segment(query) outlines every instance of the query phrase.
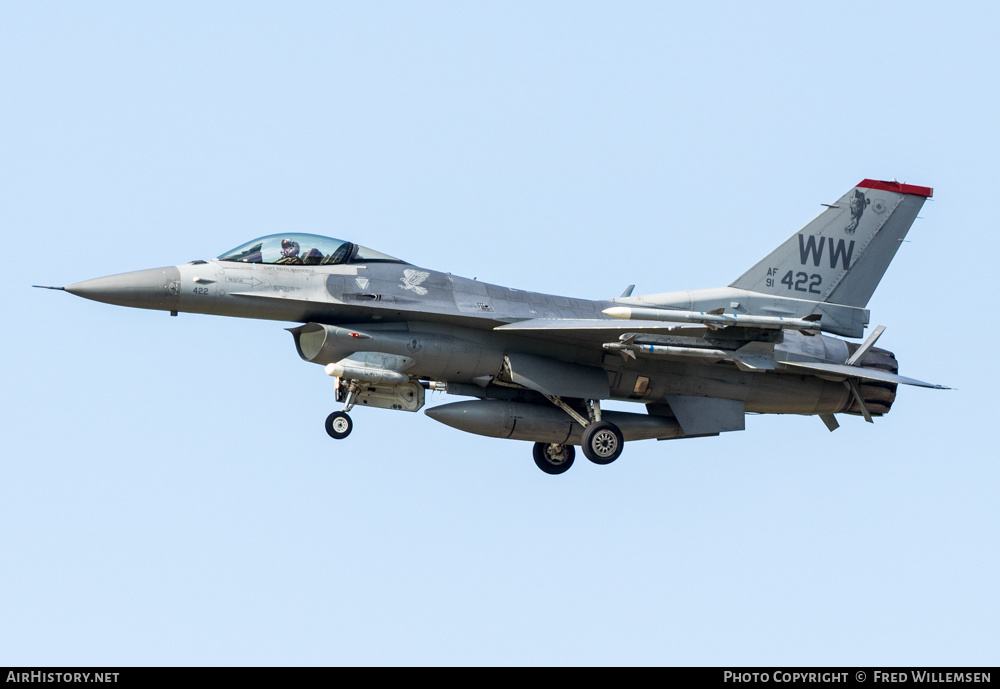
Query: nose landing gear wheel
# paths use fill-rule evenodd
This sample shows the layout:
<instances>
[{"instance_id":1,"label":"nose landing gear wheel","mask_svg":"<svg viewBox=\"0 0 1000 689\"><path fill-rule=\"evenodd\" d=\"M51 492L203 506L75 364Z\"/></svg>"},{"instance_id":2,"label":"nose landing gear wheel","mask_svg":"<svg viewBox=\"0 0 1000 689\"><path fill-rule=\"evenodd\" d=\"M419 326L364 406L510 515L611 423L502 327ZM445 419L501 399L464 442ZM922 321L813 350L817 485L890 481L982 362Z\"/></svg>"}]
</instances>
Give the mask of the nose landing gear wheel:
<instances>
[{"instance_id":1,"label":"nose landing gear wheel","mask_svg":"<svg viewBox=\"0 0 1000 689\"><path fill-rule=\"evenodd\" d=\"M571 445L563 444L539 443L535 442L533 449L533 455L536 465L544 472L551 475L557 475L565 472L572 466L575 456L575 448Z\"/></svg>"},{"instance_id":2,"label":"nose landing gear wheel","mask_svg":"<svg viewBox=\"0 0 1000 689\"><path fill-rule=\"evenodd\" d=\"M588 459L596 464L605 465L615 461L622 453L624 440L621 432L617 426L609 422L601 421L589 425L583 432L582 441L583 452Z\"/></svg>"},{"instance_id":3,"label":"nose landing gear wheel","mask_svg":"<svg viewBox=\"0 0 1000 689\"><path fill-rule=\"evenodd\" d=\"M344 412L333 412L326 418L325 426L327 433L333 438L338 440L346 438L351 432L353 428L353 423L349 415Z\"/></svg>"}]
</instances>

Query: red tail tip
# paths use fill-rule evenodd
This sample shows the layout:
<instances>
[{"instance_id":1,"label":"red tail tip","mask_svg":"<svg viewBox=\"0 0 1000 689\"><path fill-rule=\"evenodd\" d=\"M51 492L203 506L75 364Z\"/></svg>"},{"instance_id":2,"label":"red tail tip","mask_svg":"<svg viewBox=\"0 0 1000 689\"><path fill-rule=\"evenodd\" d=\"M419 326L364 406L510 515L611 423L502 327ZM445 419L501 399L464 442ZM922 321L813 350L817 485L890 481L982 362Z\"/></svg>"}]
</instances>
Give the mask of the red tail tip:
<instances>
[{"instance_id":1,"label":"red tail tip","mask_svg":"<svg viewBox=\"0 0 1000 689\"><path fill-rule=\"evenodd\" d=\"M884 181L865 179L856 186L866 188L888 191L897 193L917 195L927 197L932 197L933 193L933 189L929 187L900 183L894 180Z\"/></svg>"}]
</instances>

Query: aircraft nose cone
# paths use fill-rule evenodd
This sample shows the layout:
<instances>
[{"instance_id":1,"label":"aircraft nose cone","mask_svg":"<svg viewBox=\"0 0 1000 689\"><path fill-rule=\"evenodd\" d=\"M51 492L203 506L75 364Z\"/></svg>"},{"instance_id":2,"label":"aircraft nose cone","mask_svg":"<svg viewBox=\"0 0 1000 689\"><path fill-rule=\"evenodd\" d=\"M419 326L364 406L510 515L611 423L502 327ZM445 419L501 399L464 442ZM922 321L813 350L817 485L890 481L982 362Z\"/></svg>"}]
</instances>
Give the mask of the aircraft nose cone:
<instances>
[{"instance_id":1,"label":"aircraft nose cone","mask_svg":"<svg viewBox=\"0 0 1000 689\"><path fill-rule=\"evenodd\" d=\"M80 282L67 286L65 290L77 296L105 303L131 307L164 310L177 310L180 279L179 269L175 266L160 268L143 270L97 278Z\"/></svg>"}]
</instances>

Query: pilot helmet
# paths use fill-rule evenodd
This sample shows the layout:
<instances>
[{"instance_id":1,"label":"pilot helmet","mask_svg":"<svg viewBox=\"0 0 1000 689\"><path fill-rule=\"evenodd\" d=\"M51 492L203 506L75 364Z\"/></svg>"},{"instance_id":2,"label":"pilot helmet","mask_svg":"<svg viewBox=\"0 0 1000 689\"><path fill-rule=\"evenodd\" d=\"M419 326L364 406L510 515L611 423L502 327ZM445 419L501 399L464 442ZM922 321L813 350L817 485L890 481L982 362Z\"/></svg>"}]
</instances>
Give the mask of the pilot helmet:
<instances>
[{"instance_id":1,"label":"pilot helmet","mask_svg":"<svg viewBox=\"0 0 1000 689\"><path fill-rule=\"evenodd\" d=\"M294 257L299 253L300 247L296 241L289 239L283 239L281 242L281 253L283 257Z\"/></svg>"}]
</instances>

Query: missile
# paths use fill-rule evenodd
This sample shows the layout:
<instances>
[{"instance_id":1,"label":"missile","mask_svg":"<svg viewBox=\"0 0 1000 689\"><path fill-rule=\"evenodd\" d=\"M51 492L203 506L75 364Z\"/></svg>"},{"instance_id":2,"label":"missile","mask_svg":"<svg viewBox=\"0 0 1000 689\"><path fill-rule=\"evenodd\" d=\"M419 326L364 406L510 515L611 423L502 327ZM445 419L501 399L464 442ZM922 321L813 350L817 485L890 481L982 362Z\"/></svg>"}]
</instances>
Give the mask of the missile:
<instances>
[{"instance_id":1,"label":"missile","mask_svg":"<svg viewBox=\"0 0 1000 689\"><path fill-rule=\"evenodd\" d=\"M424 410L425 414L435 420L459 430L485 436L538 442L580 445L584 428L563 411L554 406L499 400L474 400L446 404ZM602 411L602 420L609 421L619 427L626 441L656 438L675 438L684 435L675 418L622 412Z\"/></svg>"},{"instance_id":2,"label":"missile","mask_svg":"<svg viewBox=\"0 0 1000 689\"><path fill-rule=\"evenodd\" d=\"M821 330L820 314L814 314L801 318L788 318L773 316L730 314L723 313L723 309L701 312L645 307L614 306L602 311L610 317L628 320L646 320L700 323L712 328L732 326L789 329L805 331Z\"/></svg>"},{"instance_id":3,"label":"missile","mask_svg":"<svg viewBox=\"0 0 1000 689\"><path fill-rule=\"evenodd\" d=\"M604 343L602 346L605 350L618 352L624 359L635 358L637 353L647 356L658 357L681 357L703 359L711 362L730 361L743 370L750 371L771 370L775 368L773 349L765 343L751 342L736 350L724 350L715 348L635 343L636 334L622 335L621 341Z\"/></svg>"},{"instance_id":4,"label":"missile","mask_svg":"<svg viewBox=\"0 0 1000 689\"><path fill-rule=\"evenodd\" d=\"M605 350L618 352L634 358L635 352L666 356L679 356L701 358L716 360L725 360L734 358L734 352L711 348L704 348L677 346L638 344L622 342L609 342L602 345Z\"/></svg>"}]
</instances>

